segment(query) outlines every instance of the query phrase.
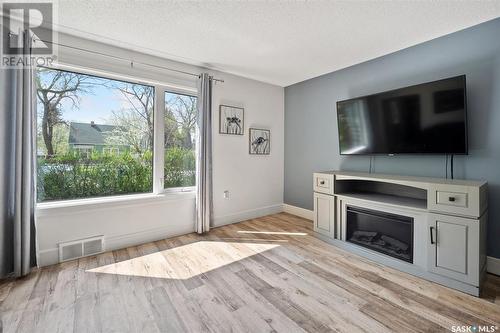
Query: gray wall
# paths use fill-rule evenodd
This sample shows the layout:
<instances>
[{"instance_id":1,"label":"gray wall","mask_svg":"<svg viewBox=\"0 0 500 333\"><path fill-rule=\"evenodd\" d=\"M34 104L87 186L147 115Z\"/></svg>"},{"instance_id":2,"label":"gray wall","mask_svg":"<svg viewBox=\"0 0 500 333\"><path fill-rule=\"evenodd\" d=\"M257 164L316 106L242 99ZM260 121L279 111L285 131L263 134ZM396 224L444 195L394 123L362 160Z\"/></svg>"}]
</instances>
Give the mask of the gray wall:
<instances>
[{"instance_id":1,"label":"gray wall","mask_svg":"<svg viewBox=\"0 0 500 333\"><path fill-rule=\"evenodd\" d=\"M484 179L489 182L490 204L490 217L488 229L488 255L500 258L500 180L500 18L492 21L363 63L290 86L285 88L285 174L284 203L312 210L312 175L313 171L338 170L368 171L369 158L364 156L339 156L336 115L336 101L462 74L467 74L467 84L469 127L469 155L455 157L455 178ZM374 172L407 175L445 177L445 156L376 156L374 163Z\"/></svg>"}]
</instances>

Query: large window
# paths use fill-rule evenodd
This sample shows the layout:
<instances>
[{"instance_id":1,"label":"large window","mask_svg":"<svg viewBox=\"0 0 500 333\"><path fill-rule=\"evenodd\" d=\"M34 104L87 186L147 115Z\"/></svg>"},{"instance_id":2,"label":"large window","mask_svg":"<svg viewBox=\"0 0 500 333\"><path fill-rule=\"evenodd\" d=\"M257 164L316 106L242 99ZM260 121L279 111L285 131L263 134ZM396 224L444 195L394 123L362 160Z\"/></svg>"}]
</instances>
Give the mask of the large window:
<instances>
[{"instance_id":1,"label":"large window","mask_svg":"<svg viewBox=\"0 0 500 333\"><path fill-rule=\"evenodd\" d=\"M153 190L153 134L154 96L155 88L147 85L115 80L55 69L39 68L37 72L37 135L38 177L37 182L38 202L149 192Z\"/></svg>"},{"instance_id":2,"label":"large window","mask_svg":"<svg viewBox=\"0 0 500 333\"><path fill-rule=\"evenodd\" d=\"M165 99L164 134L164 151L165 155L164 172L164 188L182 188L195 186L195 136L197 121L197 98L191 95L169 92L165 92Z\"/></svg>"}]
</instances>

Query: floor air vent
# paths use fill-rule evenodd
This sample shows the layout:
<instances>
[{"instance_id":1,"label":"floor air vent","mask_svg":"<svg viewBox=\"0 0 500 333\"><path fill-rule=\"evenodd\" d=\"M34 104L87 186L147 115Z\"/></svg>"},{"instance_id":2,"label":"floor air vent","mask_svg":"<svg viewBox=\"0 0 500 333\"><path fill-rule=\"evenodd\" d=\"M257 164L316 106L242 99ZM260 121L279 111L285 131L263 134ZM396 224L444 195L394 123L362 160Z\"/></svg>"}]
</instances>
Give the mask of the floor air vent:
<instances>
[{"instance_id":1,"label":"floor air vent","mask_svg":"<svg viewBox=\"0 0 500 333\"><path fill-rule=\"evenodd\" d=\"M97 236L95 237L87 238L59 244L59 261L61 262L79 258L96 254L100 253L104 251L104 236Z\"/></svg>"}]
</instances>

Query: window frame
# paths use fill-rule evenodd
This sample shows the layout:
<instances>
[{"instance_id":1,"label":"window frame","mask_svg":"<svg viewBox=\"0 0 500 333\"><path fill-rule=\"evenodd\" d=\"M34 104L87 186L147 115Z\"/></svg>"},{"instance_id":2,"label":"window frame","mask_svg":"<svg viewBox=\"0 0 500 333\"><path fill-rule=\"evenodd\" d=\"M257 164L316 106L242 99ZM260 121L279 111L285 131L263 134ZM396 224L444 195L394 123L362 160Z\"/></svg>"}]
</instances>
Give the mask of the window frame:
<instances>
[{"instance_id":1,"label":"window frame","mask_svg":"<svg viewBox=\"0 0 500 333\"><path fill-rule=\"evenodd\" d=\"M182 195L195 192L196 186L188 187L164 188L164 142L164 126L165 94L167 92L175 93L197 97L197 89L193 87L177 85L173 83L161 82L150 80L132 75L123 75L118 73L61 63L55 63L50 66L37 66L36 71L38 67L69 72L97 77L99 78L149 86L154 89L153 109L153 156L152 160L153 168L153 183L151 192L140 193L120 194L107 196L46 201L42 202L36 202L36 208L47 208L60 206L65 207L69 207L74 205L98 203L119 201L126 200L140 200L155 197L162 197L165 195ZM39 179L35 174L37 184Z\"/></svg>"},{"instance_id":2,"label":"window frame","mask_svg":"<svg viewBox=\"0 0 500 333\"><path fill-rule=\"evenodd\" d=\"M176 88L165 87L162 96L163 101L162 108L162 124L164 124L165 100L165 94L168 93L194 97L198 98L196 90ZM169 193L188 192L192 192L196 191L196 183L194 186L178 187L164 188L164 164L162 164L162 175L161 186L163 187L163 191L160 193ZM162 126L162 130L163 130L161 138L162 139L161 144L162 154L164 159L164 126ZM197 146L194 147L197 149Z\"/></svg>"}]
</instances>

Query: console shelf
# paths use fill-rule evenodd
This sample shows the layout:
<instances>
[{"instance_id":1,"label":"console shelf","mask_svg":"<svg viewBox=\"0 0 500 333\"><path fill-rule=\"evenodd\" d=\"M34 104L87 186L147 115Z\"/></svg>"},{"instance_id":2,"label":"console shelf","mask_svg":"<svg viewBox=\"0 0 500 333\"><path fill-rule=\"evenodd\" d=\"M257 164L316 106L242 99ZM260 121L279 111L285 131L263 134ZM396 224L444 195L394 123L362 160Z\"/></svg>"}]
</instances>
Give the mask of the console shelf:
<instances>
[{"instance_id":1,"label":"console shelf","mask_svg":"<svg viewBox=\"0 0 500 333\"><path fill-rule=\"evenodd\" d=\"M426 211L427 209L427 202L426 200L400 196L378 193L373 193L365 192L367 193L357 192L345 192L337 195L339 197L361 200L390 205Z\"/></svg>"}]
</instances>

